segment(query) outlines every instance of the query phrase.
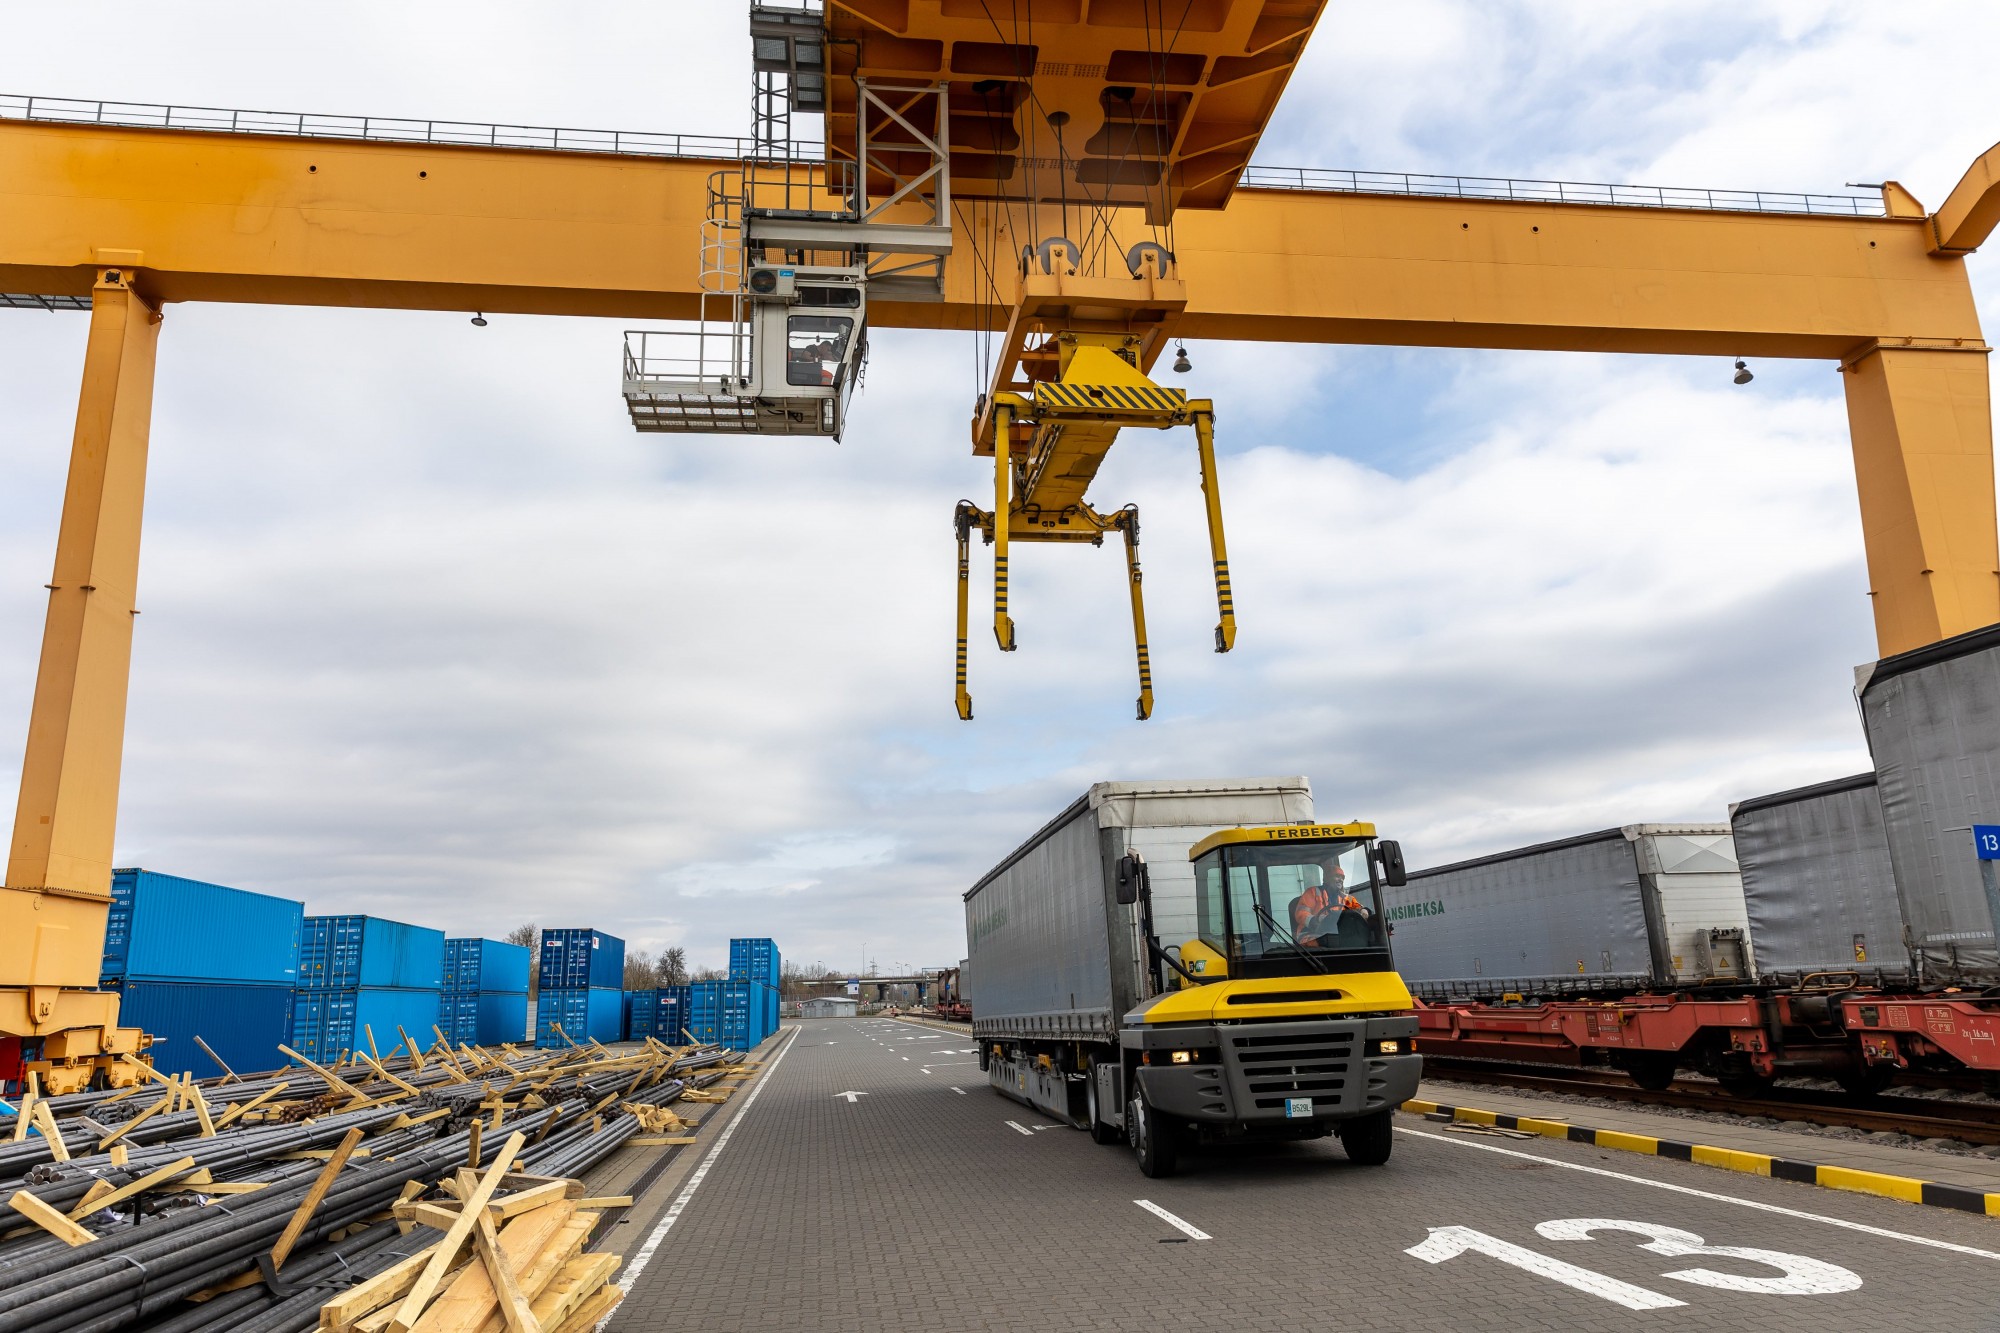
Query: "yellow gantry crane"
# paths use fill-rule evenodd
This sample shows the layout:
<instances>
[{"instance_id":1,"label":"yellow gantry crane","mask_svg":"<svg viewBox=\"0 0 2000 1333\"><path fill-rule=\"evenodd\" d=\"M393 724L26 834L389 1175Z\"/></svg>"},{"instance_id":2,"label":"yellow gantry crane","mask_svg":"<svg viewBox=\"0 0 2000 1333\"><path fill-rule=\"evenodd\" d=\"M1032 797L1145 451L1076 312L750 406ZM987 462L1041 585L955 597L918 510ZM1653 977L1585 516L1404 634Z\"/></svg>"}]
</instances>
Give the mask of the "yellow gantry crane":
<instances>
[{"instance_id":1,"label":"yellow gantry crane","mask_svg":"<svg viewBox=\"0 0 2000 1333\"><path fill-rule=\"evenodd\" d=\"M156 344L173 303L203 301L602 316L675 324L628 338L621 383L634 423L644 430L836 435L873 326L965 332L996 343L973 419L973 451L993 457L993 506L959 505L959 715L971 710L965 683L972 532L995 546L995 638L1011 648L1007 553L1016 541L1125 542L1140 673L1139 715L1152 707L1133 509L1092 505L1085 492L1121 429L1193 428L1215 565L1222 650L1235 634L1208 405L1151 379L1164 350L1181 338L1809 358L1839 366L1846 394L1878 641L1887 655L2000 621L1989 377L1965 262L2000 221L2000 147L1983 155L1935 210L1892 181L1869 195L1804 196L1257 168L1249 162L1325 0L827 0L762 0L751 6L758 116L750 140L90 103L0 95L0 306L89 312L90 331L22 781L0 909L0 1068L17 1058L53 1091L131 1078L142 1034L117 1026L117 996L96 991L109 893ZM822 119L824 144L801 143L799 125Z\"/></svg>"}]
</instances>

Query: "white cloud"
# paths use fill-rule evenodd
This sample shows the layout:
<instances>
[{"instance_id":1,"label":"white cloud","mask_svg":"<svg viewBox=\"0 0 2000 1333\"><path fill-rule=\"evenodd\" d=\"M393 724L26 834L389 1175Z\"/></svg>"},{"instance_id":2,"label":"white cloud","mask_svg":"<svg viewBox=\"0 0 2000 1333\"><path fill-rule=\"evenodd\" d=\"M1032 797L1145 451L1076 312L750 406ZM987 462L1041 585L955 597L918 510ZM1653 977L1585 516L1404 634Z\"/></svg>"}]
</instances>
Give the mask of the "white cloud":
<instances>
[{"instance_id":1,"label":"white cloud","mask_svg":"<svg viewBox=\"0 0 2000 1333\"><path fill-rule=\"evenodd\" d=\"M730 934L772 934L789 957L949 962L962 949L958 893L1093 779L1304 771L1328 813L1377 818L1425 862L1638 819L1721 818L1728 800L1864 767L1847 674L1873 647L1838 386L1774 370L1738 391L1712 365L1645 359L1198 345L1187 385L1222 404L1223 479L1243 637L1219 658L1192 441L1184 432L1127 440L1103 473L1099 506L1140 503L1159 712L1139 726L1119 550L1025 548L1013 562L1022 651L1002 657L987 632L988 551L976 553L973 685L979 721L952 718L952 501L991 486L964 433L973 387L968 340L882 331L848 442L680 441L633 435L616 396L617 322L503 319L476 331L458 314L176 307L164 331L119 857L463 931L587 923L714 964ZM1426 3L1336 6L1293 88L1264 160L1801 189L1895 173L1934 203L1999 127L1982 93L1992 8ZM735 6L565 9L379 5L246 25L234 5L184 5L110 88L57 13L14 15L50 93L735 133L748 105ZM81 352L82 318L0 314L0 789L16 780Z\"/></svg>"}]
</instances>

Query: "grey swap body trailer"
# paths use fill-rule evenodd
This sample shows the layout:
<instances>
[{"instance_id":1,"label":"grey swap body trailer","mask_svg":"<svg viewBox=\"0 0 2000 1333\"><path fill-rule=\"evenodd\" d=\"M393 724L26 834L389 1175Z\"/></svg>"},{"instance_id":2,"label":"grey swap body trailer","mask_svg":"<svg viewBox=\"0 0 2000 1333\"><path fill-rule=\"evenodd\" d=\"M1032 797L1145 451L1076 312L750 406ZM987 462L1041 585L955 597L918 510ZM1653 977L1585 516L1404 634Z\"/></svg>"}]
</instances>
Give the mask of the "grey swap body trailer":
<instances>
[{"instance_id":1,"label":"grey swap body trailer","mask_svg":"<svg viewBox=\"0 0 2000 1333\"><path fill-rule=\"evenodd\" d=\"M1170 1175L1183 1145L1251 1139L1306 1139L1337 1133L1352 1160L1378 1164L1390 1155L1392 1108L1415 1093L1422 1060L1410 1050L1417 1023L1408 992L1393 972L1379 900L1380 882L1402 876L1401 850L1376 840L1372 825L1313 825L1311 789L1304 778L1097 784L998 864L964 895L973 1026L982 1066L994 1089L1089 1131L1100 1144L1127 1137L1146 1175ZM1324 897L1324 916L1299 912Z\"/></svg>"},{"instance_id":2,"label":"grey swap body trailer","mask_svg":"<svg viewBox=\"0 0 2000 1333\"><path fill-rule=\"evenodd\" d=\"M1737 802L1731 806L1731 831L1740 868L1752 948L1759 980L1780 984L1897 986L1910 980L1910 965L1876 777L1872 772Z\"/></svg>"},{"instance_id":3,"label":"grey swap body trailer","mask_svg":"<svg viewBox=\"0 0 2000 1333\"><path fill-rule=\"evenodd\" d=\"M1399 969L1413 992L1427 1001L1608 993L1718 981L1748 981L1753 974L1741 884L1727 825L1646 824L1626 826L1409 873L1407 884L1386 894Z\"/></svg>"},{"instance_id":4,"label":"grey swap body trailer","mask_svg":"<svg viewBox=\"0 0 2000 1333\"><path fill-rule=\"evenodd\" d=\"M1995 948L1995 916L1974 851L1972 824L2000 824L2000 625L1938 642L1858 669L1856 691L1876 771L1889 851L1914 967L1922 983L2000 984L2000 957Z\"/></svg>"}]
</instances>

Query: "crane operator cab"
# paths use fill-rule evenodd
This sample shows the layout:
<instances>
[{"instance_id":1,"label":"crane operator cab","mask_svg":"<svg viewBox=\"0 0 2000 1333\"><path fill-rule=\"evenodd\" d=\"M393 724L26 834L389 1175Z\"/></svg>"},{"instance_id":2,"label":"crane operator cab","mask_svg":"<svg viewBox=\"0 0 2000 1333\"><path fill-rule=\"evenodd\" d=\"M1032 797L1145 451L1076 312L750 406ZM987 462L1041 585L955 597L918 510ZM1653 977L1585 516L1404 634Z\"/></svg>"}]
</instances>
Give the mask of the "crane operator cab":
<instances>
[{"instance_id":1,"label":"crane operator cab","mask_svg":"<svg viewBox=\"0 0 2000 1333\"><path fill-rule=\"evenodd\" d=\"M854 267L755 263L745 274L739 291L729 294L727 316L701 320L691 327L627 332L623 390L635 428L645 432L757 434L840 437L847 405L866 358L866 301L863 271Z\"/></svg>"}]
</instances>

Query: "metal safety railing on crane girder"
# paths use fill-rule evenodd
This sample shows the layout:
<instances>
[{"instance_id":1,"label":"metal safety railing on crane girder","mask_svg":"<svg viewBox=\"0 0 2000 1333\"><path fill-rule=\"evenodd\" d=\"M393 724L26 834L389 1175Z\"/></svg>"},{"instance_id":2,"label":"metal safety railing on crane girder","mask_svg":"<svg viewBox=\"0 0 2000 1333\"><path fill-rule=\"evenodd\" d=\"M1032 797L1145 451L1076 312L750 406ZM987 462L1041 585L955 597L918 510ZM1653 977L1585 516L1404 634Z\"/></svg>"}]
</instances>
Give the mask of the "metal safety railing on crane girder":
<instances>
[{"instance_id":1,"label":"metal safety railing on crane girder","mask_svg":"<svg viewBox=\"0 0 2000 1333\"><path fill-rule=\"evenodd\" d=\"M1657 186L1310 168L1285 168L1251 165L1245 169L1238 183L1245 187L1306 192L1367 194L1716 211L1853 216L1886 216L1886 206L1878 192L1834 195L1821 194Z\"/></svg>"},{"instance_id":2,"label":"metal safety railing on crane girder","mask_svg":"<svg viewBox=\"0 0 2000 1333\"><path fill-rule=\"evenodd\" d=\"M0 118L75 124L402 143L487 147L659 157L735 160L770 155L769 148L748 137L547 127L333 114L262 111L0 94ZM825 156L822 144L792 144L791 156L818 161Z\"/></svg>"},{"instance_id":3,"label":"metal safety railing on crane girder","mask_svg":"<svg viewBox=\"0 0 2000 1333\"><path fill-rule=\"evenodd\" d=\"M769 147L747 137L544 127L329 114L259 111L0 94L0 119L419 144L458 145L658 157L736 160L773 156ZM1877 217L1887 215L1879 193L1829 194L1681 187L1251 165L1244 170L1240 184L1261 189L1734 212ZM825 160L824 144L791 143L788 156L801 160Z\"/></svg>"}]
</instances>

